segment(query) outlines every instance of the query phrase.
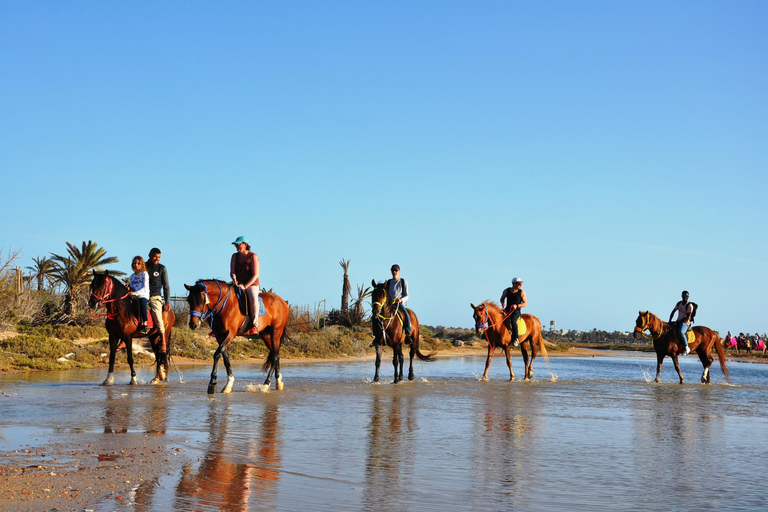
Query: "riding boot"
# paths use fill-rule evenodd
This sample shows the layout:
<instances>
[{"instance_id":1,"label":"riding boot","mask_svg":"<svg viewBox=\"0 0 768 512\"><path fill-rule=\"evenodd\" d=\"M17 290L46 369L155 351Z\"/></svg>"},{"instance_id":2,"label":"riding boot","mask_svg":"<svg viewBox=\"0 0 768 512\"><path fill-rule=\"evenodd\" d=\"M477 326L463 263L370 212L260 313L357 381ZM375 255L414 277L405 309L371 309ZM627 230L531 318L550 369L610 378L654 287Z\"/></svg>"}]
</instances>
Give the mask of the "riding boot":
<instances>
[{"instance_id":1,"label":"riding boot","mask_svg":"<svg viewBox=\"0 0 768 512\"><path fill-rule=\"evenodd\" d=\"M685 347L684 355L688 355L690 352L690 348L688 344L686 342Z\"/></svg>"},{"instance_id":2,"label":"riding boot","mask_svg":"<svg viewBox=\"0 0 768 512\"><path fill-rule=\"evenodd\" d=\"M406 334L404 342L405 345L411 345L412 341L412 334L408 333L409 334Z\"/></svg>"}]
</instances>

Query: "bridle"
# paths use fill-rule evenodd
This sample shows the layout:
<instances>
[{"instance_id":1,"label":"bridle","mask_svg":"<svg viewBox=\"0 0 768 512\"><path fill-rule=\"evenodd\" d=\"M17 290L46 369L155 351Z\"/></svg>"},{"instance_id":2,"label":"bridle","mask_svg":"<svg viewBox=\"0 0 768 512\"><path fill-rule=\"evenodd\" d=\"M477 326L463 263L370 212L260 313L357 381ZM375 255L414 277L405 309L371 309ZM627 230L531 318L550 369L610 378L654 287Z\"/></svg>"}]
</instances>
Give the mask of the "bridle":
<instances>
[{"instance_id":1,"label":"bridle","mask_svg":"<svg viewBox=\"0 0 768 512\"><path fill-rule=\"evenodd\" d=\"M214 281L218 287L219 297L215 303L211 305L206 284L202 281L198 281L195 285L195 287L200 286L203 288L202 292L205 299L204 304L206 307L204 311L200 311L190 310L190 316L200 318L200 321L208 320L216 336L216 327L213 318L221 312L226 305L232 290L232 287L228 287L226 294L222 293L221 281Z\"/></svg>"},{"instance_id":2,"label":"bridle","mask_svg":"<svg viewBox=\"0 0 768 512\"><path fill-rule=\"evenodd\" d=\"M104 280L105 282L102 295L98 295L92 291L91 295L97 302L99 306L104 306L109 303L118 301L124 299L130 295L130 291L123 296L118 298L110 298L114 290L114 286L113 277L105 275ZM89 308L89 313L93 318L104 317L106 316L109 319L114 319L118 315L110 313L95 315L91 312L91 308Z\"/></svg>"},{"instance_id":3,"label":"bridle","mask_svg":"<svg viewBox=\"0 0 768 512\"><path fill-rule=\"evenodd\" d=\"M648 315L644 315L640 315L643 319L643 323L642 327L635 326L634 332L638 334L647 340L654 341L662 337L666 332L663 327L659 330L659 334L656 336L653 335L653 331L651 329L651 321ZM650 331L650 335L646 334L645 331L646 330ZM663 323L659 318L659 322Z\"/></svg>"},{"instance_id":4,"label":"bridle","mask_svg":"<svg viewBox=\"0 0 768 512\"><path fill-rule=\"evenodd\" d=\"M502 318L500 321L490 325L490 317L488 311L488 306L484 303L480 305L483 309L483 313L484 317L482 323L476 323L475 328L483 333L490 346L492 344L488 335L488 331L491 327L495 327L501 324L505 321L510 317L512 313L506 314L502 314ZM480 314L475 310L477 315Z\"/></svg>"}]
</instances>

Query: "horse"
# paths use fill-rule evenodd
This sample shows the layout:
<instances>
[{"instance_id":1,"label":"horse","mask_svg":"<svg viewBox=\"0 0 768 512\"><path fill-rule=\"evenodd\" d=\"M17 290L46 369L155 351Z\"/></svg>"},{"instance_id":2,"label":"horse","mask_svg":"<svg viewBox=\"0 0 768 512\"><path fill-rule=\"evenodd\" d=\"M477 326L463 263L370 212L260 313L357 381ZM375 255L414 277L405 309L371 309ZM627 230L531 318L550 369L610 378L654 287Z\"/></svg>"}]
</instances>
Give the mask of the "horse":
<instances>
[{"instance_id":1,"label":"horse","mask_svg":"<svg viewBox=\"0 0 768 512\"><path fill-rule=\"evenodd\" d=\"M652 341L657 357L657 370L655 382L659 382L663 360L667 356L671 357L680 380L680 384L684 384L684 378L679 367L678 356L684 352L685 346L680 342L670 326L648 311L640 311L636 323L633 334L634 338L643 337ZM710 384L710 368L713 362L711 351L714 345L717 352L719 363L725 377L729 382L729 373L726 365L724 348L717 333L708 327L698 326L692 328L694 339L689 345L691 351L696 351L704 368L701 378L702 383ZM650 337L645 333L646 329L650 333Z\"/></svg>"},{"instance_id":2,"label":"horse","mask_svg":"<svg viewBox=\"0 0 768 512\"><path fill-rule=\"evenodd\" d=\"M175 313L170 309L162 313L165 329L165 335L164 339L157 327L157 322L153 313L154 325L145 335L138 332L138 321L128 288L118 279L106 272L102 273L94 272L90 287L89 308L93 309L97 306L104 306L107 310L105 322L105 327L109 336L109 363L108 376L102 384L106 386L114 384L114 365L118 345L122 341L126 345L127 359L131 374L131 385L137 384L136 375L133 364L132 338L148 337L156 360L156 373L150 384L158 384L166 382L170 363L171 332L175 322Z\"/></svg>"},{"instance_id":3,"label":"horse","mask_svg":"<svg viewBox=\"0 0 768 512\"><path fill-rule=\"evenodd\" d=\"M511 333L505 322L507 316L500 306L491 301L485 301L477 306L471 303L477 335L484 335L488 343L488 350L484 373L482 378L483 382L488 380L489 368L495 348L504 348L506 360L510 375L509 381L514 381L514 374L510 358ZM537 348L541 350L544 357L548 359L548 353L541 332L542 328L540 320L532 314L522 314L521 318L526 325L526 334L520 336L520 347L523 357L525 369L525 381L529 380L533 377L532 366L536 356ZM528 349L531 353L531 358L528 357Z\"/></svg>"},{"instance_id":4,"label":"horse","mask_svg":"<svg viewBox=\"0 0 768 512\"><path fill-rule=\"evenodd\" d=\"M736 348L738 352L737 337L728 335L730 336L727 336L724 343L726 349L731 349Z\"/></svg>"},{"instance_id":5,"label":"horse","mask_svg":"<svg viewBox=\"0 0 768 512\"><path fill-rule=\"evenodd\" d=\"M403 325L402 314L410 315L412 329L411 334L412 340L409 354L410 360L408 376L409 381L414 380L413 362L414 354L420 361L431 362L436 360L435 352L424 355L420 350L419 322L416 314L411 309L396 307L394 301L390 300L384 283L377 283L372 279L373 290L371 294L372 306L372 328L376 350L375 373L373 382L380 382L379 372L381 361L382 345L389 345L393 350L394 384L403 381L403 368L404 364L403 345L406 337Z\"/></svg>"},{"instance_id":6,"label":"horse","mask_svg":"<svg viewBox=\"0 0 768 512\"><path fill-rule=\"evenodd\" d=\"M766 348L766 344L763 339L757 336L756 335L754 342L754 350L757 351L762 351L762 355L765 356Z\"/></svg>"},{"instance_id":7,"label":"horse","mask_svg":"<svg viewBox=\"0 0 768 512\"><path fill-rule=\"evenodd\" d=\"M218 345L213 357L213 367L207 393L211 394L215 393L217 382L217 367L219 358L223 358L227 374L227 383L221 392L230 394L234 381L228 350L229 343L238 335L243 335L252 327L252 318L241 311L235 285L219 280L198 280L194 286L184 285L189 292L187 299L190 309L189 327L193 330L197 328L202 320L208 320ZM257 316L258 332L255 336L263 340L269 352L262 367L262 371L268 371L266 379L260 390L264 392L269 390L273 372L275 376L277 390L283 390L279 353L280 346L289 317L290 310L286 301L275 293L263 292L259 294L267 313L262 316Z\"/></svg>"}]
</instances>

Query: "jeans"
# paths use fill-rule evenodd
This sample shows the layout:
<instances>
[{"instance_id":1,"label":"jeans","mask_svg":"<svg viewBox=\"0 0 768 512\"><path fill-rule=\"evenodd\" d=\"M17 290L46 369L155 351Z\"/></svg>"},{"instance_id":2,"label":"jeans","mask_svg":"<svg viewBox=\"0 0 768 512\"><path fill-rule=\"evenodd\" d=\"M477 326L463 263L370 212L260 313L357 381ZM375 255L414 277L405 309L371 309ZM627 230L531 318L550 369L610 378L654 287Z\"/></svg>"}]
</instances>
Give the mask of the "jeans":
<instances>
[{"instance_id":1,"label":"jeans","mask_svg":"<svg viewBox=\"0 0 768 512\"><path fill-rule=\"evenodd\" d=\"M680 332L680 337L681 341L687 345L687 338L686 334L690 327L690 325L684 322L680 322L680 328L679 326Z\"/></svg>"},{"instance_id":2,"label":"jeans","mask_svg":"<svg viewBox=\"0 0 768 512\"><path fill-rule=\"evenodd\" d=\"M403 325L406 336L411 334L411 321L410 316L406 307L405 303L398 303L398 309L403 312Z\"/></svg>"},{"instance_id":3,"label":"jeans","mask_svg":"<svg viewBox=\"0 0 768 512\"><path fill-rule=\"evenodd\" d=\"M141 324L147 324L147 314L148 316L147 309L148 299L144 298L138 298L139 304L139 319Z\"/></svg>"}]
</instances>

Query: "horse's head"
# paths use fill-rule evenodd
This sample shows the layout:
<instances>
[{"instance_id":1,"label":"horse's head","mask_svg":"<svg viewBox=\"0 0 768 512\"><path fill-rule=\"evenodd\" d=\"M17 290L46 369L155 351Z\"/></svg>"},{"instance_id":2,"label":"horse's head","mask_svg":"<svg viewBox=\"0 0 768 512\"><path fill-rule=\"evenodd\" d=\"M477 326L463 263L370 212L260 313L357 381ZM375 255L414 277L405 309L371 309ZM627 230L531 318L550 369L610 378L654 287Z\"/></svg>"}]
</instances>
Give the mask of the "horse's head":
<instances>
[{"instance_id":1,"label":"horse's head","mask_svg":"<svg viewBox=\"0 0 768 512\"><path fill-rule=\"evenodd\" d=\"M636 338L640 337L647 338L647 335L645 335L645 331L648 330L653 334L652 329L653 325L652 319L655 316L646 311L639 311L639 314L636 320L636 324L633 333L633 337Z\"/></svg>"},{"instance_id":2,"label":"horse's head","mask_svg":"<svg viewBox=\"0 0 768 512\"><path fill-rule=\"evenodd\" d=\"M371 303L372 301L371 312L372 323L374 330L374 335L377 336L377 328L381 331L383 331L382 311L387 303L387 292L384 281L377 283L372 279L372 285L373 289L371 293Z\"/></svg>"},{"instance_id":3,"label":"horse's head","mask_svg":"<svg viewBox=\"0 0 768 512\"><path fill-rule=\"evenodd\" d=\"M97 305L101 305L113 298L115 283L114 277L110 276L107 271L100 273L93 271L93 279L90 288L90 294L88 304L91 309L95 308Z\"/></svg>"},{"instance_id":4,"label":"horse's head","mask_svg":"<svg viewBox=\"0 0 768 512\"><path fill-rule=\"evenodd\" d=\"M189 327L193 330L197 328L201 320L209 310L210 301L208 295L206 285L202 282L197 282L195 285L191 286L184 284L185 287L188 291L187 301L190 308Z\"/></svg>"},{"instance_id":5,"label":"horse's head","mask_svg":"<svg viewBox=\"0 0 768 512\"><path fill-rule=\"evenodd\" d=\"M483 334L489 325L489 318L488 309L485 303L482 303L478 306L473 305L475 304L469 303L473 310L473 318L475 322L475 326L476 332L479 335Z\"/></svg>"}]
</instances>

